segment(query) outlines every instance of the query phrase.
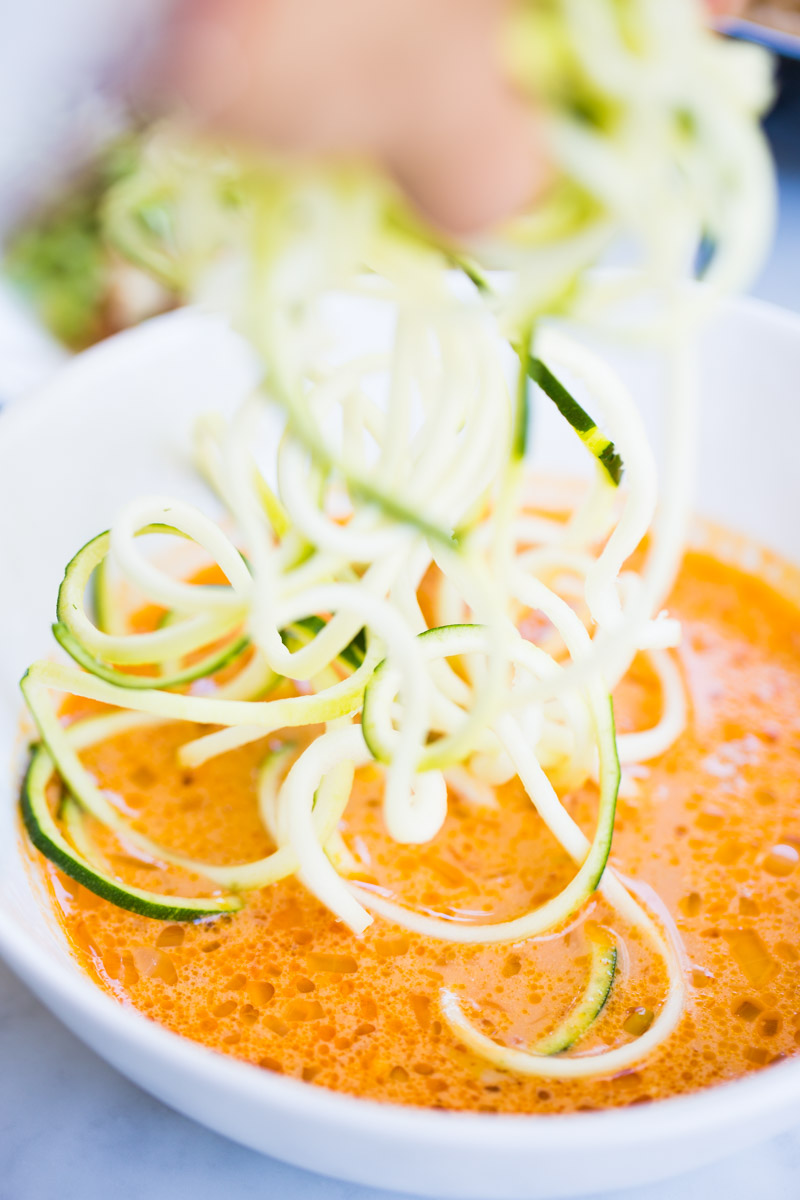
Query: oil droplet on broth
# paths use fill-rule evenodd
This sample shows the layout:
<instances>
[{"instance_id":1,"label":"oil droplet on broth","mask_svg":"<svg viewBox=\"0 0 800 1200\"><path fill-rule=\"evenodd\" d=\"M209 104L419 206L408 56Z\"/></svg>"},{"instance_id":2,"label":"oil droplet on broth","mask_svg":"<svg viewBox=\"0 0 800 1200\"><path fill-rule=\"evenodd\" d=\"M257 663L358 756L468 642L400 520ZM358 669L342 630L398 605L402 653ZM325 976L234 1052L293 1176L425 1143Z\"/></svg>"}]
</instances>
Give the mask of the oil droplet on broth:
<instances>
[{"instance_id":1,"label":"oil droplet on broth","mask_svg":"<svg viewBox=\"0 0 800 1200\"><path fill-rule=\"evenodd\" d=\"M163 951L155 947L137 947L132 950L133 960L137 969L141 974L150 978L161 980L169 985L177 982L177 973L171 958Z\"/></svg>"},{"instance_id":2,"label":"oil droplet on broth","mask_svg":"<svg viewBox=\"0 0 800 1200\"><path fill-rule=\"evenodd\" d=\"M161 932L156 940L156 946L160 948L179 946L183 944L185 935L182 925L167 925Z\"/></svg>"},{"instance_id":3,"label":"oil droplet on broth","mask_svg":"<svg viewBox=\"0 0 800 1200\"><path fill-rule=\"evenodd\" d=\"M629 1011L622 1026L624 1031L634 1037L641 1037L650 1027L654 1019L654 1013L649 1009L643 1006L637 1006Z\"/></svg>"},{"instance_id":4,"label":"oil droplet on broth","mask_svg":"<svg viewBox=\"0 0 800 1200\"><path fill-rule=\"evenodd\" d=\"M702 899L699 893L693 891L679 901L679 908L683 915L690 917L698 916L701 911L702 907Z\"/></svg>"},{"instance_id":5,"label":"oil droplet on broth","mask_svg":"<svg viewBox=\"0 0 800 1200\"><path fill-rule=\"evenodd\" d=\"M753 1023L763 1010L761 1006L749 1000L744 1000L734 1008L734 1015L746 1022Z\"/></svg>"},{"instance_id":6,"label":"oil droplet on broth","mask_svg":"<svg viewBox=\"0 0 800 1200\"><path fill-rule=\"evenodd\" d=\"M764 870L776 877L785 877L791 874L800 860L800 854L794 846L787 844L777 844L770 850L763 863Z\"/></svg>"},{"instance_id":7,"label":"oil droplet on broth","mask_svg":"<svg viewBox=\"0 0 800 1200\"><path fill-rule=\"evenodd\" d=\"M269 981L254 980L246 983L246 991L249 999L252 1004L257 1007L263 1007L271 1001L275 993L275 986Z\"/></svg>"},{"instance_id":8,"label":"oil droplet on broth","mask_svg":"<svg viewBox=\"0 0 800 1200\"><path fill-rule=\"evenodd\" d=\"M322 1006L316 999L312 1001L301 999L296 999L289 1002L284 1011L284 1016L288 1022L302 1022L320 1019L325 1015Z\"/></svg>"},{"instance_id":9,"label":"oil droplet on broth","mask_svg":"<svg viewBox=\"0 0 800 1200\"><path fill-rule=\"evenodd\" d=\"M398 936L385 938L376 938L373 944L373 948L378 955L382 957L398 957L407 953L410 946L409 938L403 935Z\"/></svg>"},{"instance_id":10,"label":"oil droplet on broth","mask_svg":"<svg viewBox=\"0 0 800 1200\"><path fill-rule=\"evenodd\" d=\"M351 955L345 954L309 953L306 957L307 970L312 974L316 972L327 973L352 973L358 970L357 960Z\"/></svg>"},{"instance_id":11,"label":"oil droplet on broth","mask_svg":"<svg viewBox=\"0 0 800 1200\"><path fill-rule=\"evenodd\" d=\"M723 935L737 964L751 984L756 987L763 986L775 973L777 965L758 933L750 928L730 931L723 931Z\"/></svg>"}]
</instances>

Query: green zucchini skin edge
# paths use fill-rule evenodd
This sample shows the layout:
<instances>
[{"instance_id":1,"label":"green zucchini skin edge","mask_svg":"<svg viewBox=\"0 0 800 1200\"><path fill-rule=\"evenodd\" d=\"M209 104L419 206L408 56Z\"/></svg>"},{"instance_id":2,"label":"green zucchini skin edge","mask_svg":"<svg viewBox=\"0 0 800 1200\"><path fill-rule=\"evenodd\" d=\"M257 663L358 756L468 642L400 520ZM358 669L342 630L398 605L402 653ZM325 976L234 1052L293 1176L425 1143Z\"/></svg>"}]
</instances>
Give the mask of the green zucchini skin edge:
<instances>
[{"instance_id":1,"label":"green zucchini skin edge","mask_svg":"<svg viewBox=\"0 0 800 1200\"><path fill-rule=\"evenodd\" d=\"M109 591L109 585L106 568L106 559L103 559L98 565L94 572L90 583L92 606L97 627L101 632L109 634L116 631L114 627L115 614Z\"/></svg>"},{"instance_id":2,"label":"green zucchini skin edge","mask_svg":"<svg viewBox=\"0 0 800 1200\"><path fill-rule=\"evenodd\" d=\"M584 882L580 903L584 903L598 889L611 853L621 772L616 745L616 732L612 698L608 695L600 723L595 722L600 754L600 801L596 828L587 856L578 871L583 871L590 862L591 868ZM376 666L371 680L366 685L362 709L362 730L365 742L376 761L383 762L390 761L386 749L378 739L370 713L370 690L378 675L385 667L386 659ZM462 624L436 627L416 635L420 639L438 640L458 630L474 630L476 625ZM575 913L580 904L574 904L571 911ZM614 967L617 960L614 951Z\"/></svg>"},{"instance_id":3,"label":"green zucchini skin edge","mask_svg":"<svg viewBox=\"0 0 800 1200\"><path fill-rule=\"evenodd\" d=\"M532 1048L532 1052L550 1056L560 1054L570 1049L585 1036L600 1016L611 995L616 976L618 953L616 945L609 935L602 931L602 936L590 935L591 951L591 964L589 978L580 999L553 1033L537 1042Z\"/></svg>"},{"instance_id":4,"label":"green zucchini skin edge","mask_svg":"<svg viewBox=\"0 0 800 1200\"><path fill-rule=\"evenodd\" d=\"M214 653L205 657L192 666L169 676L139 676L116 670L91 654L63 623L57 622L52 627L53 635L61 646L77 664L100 679L124 688L136 690L162 689L181 686L215 673L239 658L250 645L250 638L243 635Z\"/></svg>"},{"instance_id":5,"label":"green zucchini skin edge","mask_svg":"<svg viewBox=\"0 0 800 1200\"><path fill-rule=\"evenodd\" d=\"M374 506L383 514L434 543L453 549L458 549L458 544L453 530L444 528L426 519L423 514L389 493L373 480L355 474L331 454L310 416L303 408L299 407L283 389L276 387L276 398L286 413L292 433L308 452L316 464L328 471L335 469L341 472L351 494Z\"/></svg>"},{"instance_id":6,"label":"green zucchini skin edge","mask_svg":"<svg viewBox=\"0 0 800 1200\"><path fill-rule=\"evenodd\" d=\"M602 434L593 419L540 359L529 354L527 362L527 375L553 402L559 411L598 460L614 486L619 486L624 472L624 466L613 442Z\"/></svg>"},{"instance_id":7,"label":"green zucchini skin edge","mask_svg":"<svg viewBox=\"0 0 800 1200\"><path fill-rule=\"evenodd\" d=\"M240 635L194 664L170 675L160 676L139 676L122 671L94 655L72 630L65 593L73 572L78 569L85 554L110 537L109 531L104 531L88 541L79 549L66 566L57 601L57 622L53 624L52 631L57 641L77 664L100 679L123 688L136 690L165 689L181 686L216 673L240 657L252 643L247 635ZM349 668L357 669L363 661L366 650L365 630L361 630L338 657ZM95 605L97 609L98 628L105 633L107 598L102 580L97 582L104 561L103 557L93 573ZM295 621L282 635L285 641L296 628L308 641L323 628L326 622L314 615ZM181 534L170 526L150 525L141 532L165 532ZM168 619L162 619L161 627L168 623Z\"/></svg>"},{"instance_id":8,"label":"green zucchini skin edge","mask_svg":"<svg viewBox=\"0 0 800 1200\"><path fill-rule=\"evenodd\" d=\"M68 625L68 614L64 610L67 603L65 592L73 573L80 568L83 557L100 543L106 542L106 550L99 562L102 563L107 557L110 544L111 530L107 529L93 536L76 551L66 565L57 596L56 608L58 620ZM98 589L95 571L93 591L93 600L97 608L98 628L104 631L110 615L105 611L106 599L102 580ZM139 530L139 536L149 533L165 533L183 538L187 536L173 526L162 523L152 523Z\"/></svg>"},{"instance_id":9,"label":"green zucchini skin edge","mask_svg":"<svg viewBox=\"0 0 800 1200\"><path fill-rule=\"evenodd\" d=\"M75 613L81 613L85 616L83 600L83 584L91 584L94 592L95 606L99 598L95 628L98 634L108 636L102 626L107 624L111 615L106 580L102 578L98 586L98 568L102 571L110 546L110 531L106 530L94 536L77 551L66 565L58 593L56 607L56 622L66 629L75 643L103 670L117 670L118 661L100 657L100 653L75 626ZM206 646L232 636L238 623L234 620L207 627L199 637L193 637L171 655L172 659L203 650ZM149 533L166 533L185 538L184 534L174 527L161 524L151 524L138 531L137 536ZM154 654L149 657L124 658L120 661L142 664L154 664L166 658L167 654L160 656ZM123 678L114 677L111 681L127 688L132 684ZM150 635L132 635L132 642ZM118 642L125 639L118 634L111 639ZM207 657L211 662L219 652L215 651ZM83 665L97 675L87 660ZM200 667L199 663L190 669L195 670Z\"/></svg>"},{"instance_id":10,"label":"green zucchini skin edge","mask_svg":"<svg viewBox=\"0 0 800 1200\"><path fill-rule=\"evenodd\" d=\"M325 627L326 621L318 616L313 614L297 620L280 633L282 640L292 639L299 630L309 642ZM366 632L363 628L341 652L338 657L341 662L355 670L362 665L366 652Z\"/></svg>"},{"instance_id":11,"label":"green zucchini skin edge","mask_svg":"<svg viewBox=\"0 0 800 1200\"><path fill-rule=\"evenodd\" d=\"M361 717L362 730L365 742L375 761L385 764L391 762L391 755L377 737L370 713L370 692L373 683L386 668L387 659L382 659L376 666L372 675L365 687ZM457 631L464 630L472 631L479 627L473 624L461 623L433 627L416 634L418 640L440 641L442 637ZM453 655L461 652L454 650Z\"/></svg>"},{"instance_id":12,"label":"green zucchini skin edge","mask_svg":"<svg viewBox=\"0 0 800 1200\"><path fill-rule=\"evenodd\" d=\"M516 391L514 426L512 442L512 460L521 461L526 455L530 442L532 419L532 401L530 383L533 378L530 373L529 363L531 359L529 351L534 335L534 327L532 323L525 331L520 345L516 347L519 360L519 367Z\"/></svg>"},{"instance_id":13,"label":"green zucchini skin edge","mask_svg":"<svg viewBox=\"0 0 800 1200\"><path fill-rule=\"evenodd\" d=\"M53 770L49 754L42 745L33 747L21 792L20 805L23 824L34 847L71 878L95 894L119 907L145 917L172 922L193 922L206 917L232 913L242 908L243 902L238 896L221 896L217 898L187 899L167 897L124 885L94 868L65 842L50 812L44 790Z\"/></svg>"}]
</instances>

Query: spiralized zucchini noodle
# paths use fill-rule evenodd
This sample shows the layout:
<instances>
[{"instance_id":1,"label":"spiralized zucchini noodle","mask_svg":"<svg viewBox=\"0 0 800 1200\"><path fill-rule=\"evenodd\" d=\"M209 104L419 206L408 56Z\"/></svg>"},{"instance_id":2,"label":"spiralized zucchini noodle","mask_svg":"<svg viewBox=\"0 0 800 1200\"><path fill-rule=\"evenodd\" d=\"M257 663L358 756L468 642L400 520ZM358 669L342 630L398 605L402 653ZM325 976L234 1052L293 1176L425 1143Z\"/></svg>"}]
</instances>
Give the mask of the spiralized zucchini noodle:
<instances>
[{"instance_id":1,"label":"spiralized zucchini noodle","mask_svg":"<svg viewBox=\"0 0 800 1200\"><path fill-rule=\"evenodd\" d=\"M59 596L56 635L75 664L39 661L21 684L41 737L23 796L26 823L37 846L86 885L137 911L173 917L181 899L137 892L111 880L89 834L86 814L110 828L131 851L207 878L210 895L192 903L206 916L237 907L246 893L292 875L359 936L377 916L418 933L453 943L513 943L552 934L584 916L596 890L662 961L667 990L650 1029L634 1041L610 1030L611 1048L567 1053L597 1020L615 979L618 935L586 926L593 959L585 992L555 1034L532 1046L510 1046L488 1038L467 1015L467 998L442 991L441 1013L462 1042L499 1068L546 1077L594 1077L621 1070L654 1052L679 1022L686 994L680 945L667 917L649 911L608 864L621 767L660 755L679 737L687 716L681 677L670 653L681 631L661 610L679 565L690 507L694 424L693 333L718 296L748 284L769 240L774 199L770 163L756 120L769 98L769 63L756 49L716 39L691 0L530 0L515 11L511 58L517 81L534 91L557 178L535 210L475 244L456 247L419 223L386 182L359 165L288 167L197 143L172 126L151 133L138 170L115 187L105 203L106 231L123 254L187 294L227 312L262 355L264 382L229 423L210 415L197 424L196 462L226 509L224 526L176 497L135 499L69 563ZM385 828L400 843L427 843L444 825L450 788L473 804L495 805L494 788L518 775L542 821L576 865L562 892L514 919L471 923L418 910L352 878L354 859L338 829L358 769L369 762L383 772ZM194 861L135 832L82 765L80 750L117 732L160 720L218 727L180 747L181 762L193 767L280 730L325 725L322 733L266 755L259 784L259 811L277 849L261 861L223 866ZM556 406L594 459L594 483L565 520L530 505L532 403ZM633 395L609 365L574 336L580 328L642 342L664 355L666 454L660 477ZM389 351L342 362L326 341L331 296L366 296L389 313L393 331ZM662 714L653 728L616 737L610 694L640 651L648 655L662 690ZM228 584L204 585L176 578L146 551L152 533L192 540L219 566ZM156 631L132 632L115 597L114 576L169 614ZM589 778L598 782L596 832L587 839L559 798ZM63 728L53 692L88 698L121 710ZM607 277L586 274L603 250L621 240L635 252L636 271ZM70 796L60 826L48 808L44 788L55 768ZM424 578L435 580L435 624L429 628L417 594ZM547 631L533 642L517 628L525 612L538 613ZM688 285L700 246L707 249L703 289ZM283 422L278 441L265 434L265 416Z\"/></svg>"}]
</instances>

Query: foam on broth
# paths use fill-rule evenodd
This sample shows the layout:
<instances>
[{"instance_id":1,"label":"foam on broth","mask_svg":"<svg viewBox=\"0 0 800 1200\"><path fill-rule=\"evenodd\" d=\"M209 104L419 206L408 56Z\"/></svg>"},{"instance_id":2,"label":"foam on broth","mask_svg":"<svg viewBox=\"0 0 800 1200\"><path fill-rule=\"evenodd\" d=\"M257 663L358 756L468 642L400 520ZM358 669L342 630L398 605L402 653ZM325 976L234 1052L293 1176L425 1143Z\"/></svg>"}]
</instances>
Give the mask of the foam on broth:
<instances>
[{"instance_id":1,"label":"foam on broth","mask_svg":"<svg viewBox=\"0 0 800 1200\"><path fill-rule=\"evenodd\" d=\"M663 757L636 769L620 799L611 862L619 872L655 889L677 922L686 949L691 1001L677 1031L648 1063L610 1079L542 1082L496 1071L466 1052L439 1017L437 996L443 983L477 1004L486 1034L515 1044L532 1041L556 1026L583 987L588 960L583 919L610 925L625 948L611 999L579 1050L615 1045L644 1032L664 993L661 965L601 899L593 899L570 930L516 946L453 946L408 933L377 919L361 940L352 936L292 878L251 896L242 914L195 925L168 925L116 909L44 864L58 911L75 954L103 988L178 1033L261 1066L356 1095L400 1103L482 1111L559 1112L641 1103L734 1078L799 1050L800 935L796 917L800 886L800 621L790 595L797 578L779 561L763 571L783 592L708 553L689 552L669 605L685 629L679 657L690 699L690 727ZM342 831L365 880L417 905L464 920L513 917L557 891L575 871L515 781L498 790L498 810L477 810L453 795L445 829L426 847L400 847L386 838L381 819L381 776L369 767L360 772ZM175 749L202 730L174 724L127 734L86 751L85 759L101 784L151 837L209 861L242 861L266 854L272 846L258 819L255 784L264 744L245 747L189 773L176 766ZM200 894L208 885L133 859L95 824L91 831L119 875L133 885ZM657 681L639 659L614 697L620 731L646 727L659 717ZM570 812L588 833L595 823L596 789L589 784L566 800Z\"/></svg>"}]
</instances>

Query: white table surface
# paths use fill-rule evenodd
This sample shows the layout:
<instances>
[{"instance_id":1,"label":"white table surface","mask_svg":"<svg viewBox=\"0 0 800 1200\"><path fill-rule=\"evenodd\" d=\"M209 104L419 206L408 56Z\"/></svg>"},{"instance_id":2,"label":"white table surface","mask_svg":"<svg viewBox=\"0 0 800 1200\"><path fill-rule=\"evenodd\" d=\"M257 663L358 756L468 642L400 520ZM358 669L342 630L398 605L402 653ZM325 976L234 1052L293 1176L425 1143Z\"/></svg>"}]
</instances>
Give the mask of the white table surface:
<instances>
[{"instance_id":1,"label":"white table surface","mask_svg":"<svg viewBox=\"0 0 800 1200\"><path fill-rule=\"evenodd\" d=\"M284 1165L229 1142L166 1108L115 1072L79 1042L0 963L0 1200L110 1200L183 1200L216 1200L220 1197L285 1200L380 1200L384 1193L322 1178ZM625 1200L703 1200L716 1194L730 1200L796 1200L800 1193L800 1111L796 1131L687 1177L624 1193ZM770 123L781 169L781 215L776 248L753 292L759 296L800 310L800 70L793 70L793 102Z\"/></svg>"}]
</instances>

